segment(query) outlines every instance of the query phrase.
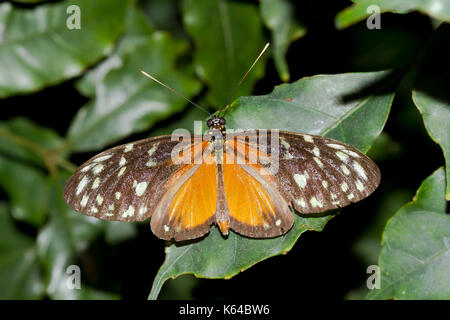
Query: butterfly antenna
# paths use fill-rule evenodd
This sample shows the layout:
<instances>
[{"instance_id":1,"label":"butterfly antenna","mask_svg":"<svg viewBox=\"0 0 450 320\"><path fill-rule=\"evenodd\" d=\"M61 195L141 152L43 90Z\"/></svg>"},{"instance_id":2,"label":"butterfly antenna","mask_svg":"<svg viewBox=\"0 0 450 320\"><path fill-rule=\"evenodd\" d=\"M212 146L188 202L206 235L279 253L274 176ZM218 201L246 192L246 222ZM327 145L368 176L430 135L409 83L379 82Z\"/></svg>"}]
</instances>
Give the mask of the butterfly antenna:
<instances>
[{"instance_id":1,"label":"butterfly antenna","mask_svg":"<svg viewBox=\"0 0 450 320\"><path fill-rule=\"evenodd\" d=\"M174 89L163 83L149 74L144 71L141 70L141 73L153 80L159 84L163 86L176 94L201 110L212 116L212 114L205 109L200 106L183 95Z\"/></svg>"},{"instance_id":2,"label":"butterfly antenna","mask_svg":"<svg viewBox=\"0 0 450 320\"><path fill-rule=\"evenodd\" d=\"M233 96L235 92L240 86L249 73L251 71L258 61L262 56L267 49L269 47L270 43L266 43L266 44L258 56L248 70L244 75L240 81L238 83L232 90L228 97L227 96L227 101L229 102ZM221 109L218 114L220 115L220 114L226 107L230 103L227 103L224 108Z\"/></svg>"}]
</instances>

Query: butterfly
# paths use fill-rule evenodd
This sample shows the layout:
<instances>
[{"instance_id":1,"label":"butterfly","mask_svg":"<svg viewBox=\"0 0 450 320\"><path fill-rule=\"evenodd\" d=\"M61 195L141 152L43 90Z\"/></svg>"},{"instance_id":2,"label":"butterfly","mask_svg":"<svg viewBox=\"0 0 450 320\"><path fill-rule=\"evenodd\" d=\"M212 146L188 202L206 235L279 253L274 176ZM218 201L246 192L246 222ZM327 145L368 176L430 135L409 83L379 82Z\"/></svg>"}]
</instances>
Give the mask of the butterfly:
<instances>
[{"instance_id":1,"label":"butterfly","mask_svg":"<svg viewBox=\"0 0 450 320\"><path fill-rule=\"evenodd\" d=\"M64 190L64 198L73 209L84 214L106 220L127 221L142 221L150 218L151 231L160 239L181 241L199 238L207 234L212 226L217 225L224 236L228 235L230 229L246 237L259 238L269 238L283 235L292 228L294 222L293 209L305 215L340 208L369 196L377 187L380 181L380 171L373 161L355 148L338 141L320 136L280 130L254 130L232 131L226 130L226 120L219 113L208 118L206 135L169 135L154 137L115 147L98 154L79 167L69 179ZM158 83L181 95L176 91L143 72ZM252 67L266 49L267 44Z\"/></svg>"},{"instance_id":2,"label":"butterfly","mask_svg":"<svg viewBox=\"0 0 450 320\"><path fill-rule=\"evenodd\" d=\"M225 236L231 229L243 236L261 238L274 237L287 233L294 223L292 208L303 214L317 213L343 207L366 197L376 189L380 180L380 171L373 161L353 147L329 138L295 132L270 130L263 133L259 130L225 133L225 118L214 116L207 121L211 134L179 140L170 135L141 140L104 151L80 166L67 182L64 192L65 199L72 208L84 214L107 220L130 221L141 221L151 217L151 229L157 237L167 240L174 239L178 241L198 238L208 233L212 224L217 224ZM270 170L277 160L277 170ZM182 157L189 161L180 161Z\"/></svg>"}]
</instances>

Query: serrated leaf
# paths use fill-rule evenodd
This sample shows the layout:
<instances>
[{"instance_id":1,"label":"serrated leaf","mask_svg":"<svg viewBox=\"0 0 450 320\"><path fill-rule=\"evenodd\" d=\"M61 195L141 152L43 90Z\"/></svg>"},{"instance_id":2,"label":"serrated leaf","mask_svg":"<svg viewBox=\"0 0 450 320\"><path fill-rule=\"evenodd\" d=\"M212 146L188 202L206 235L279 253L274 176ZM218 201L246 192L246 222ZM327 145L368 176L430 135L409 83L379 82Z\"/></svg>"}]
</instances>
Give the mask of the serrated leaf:
<instances>
[{"instance_id":1,"label":"serrated leaf","mask_svg":"<svg viewBox=\"0 0 450 320\"><path fill-rule=\"evenodd\" d=\"M50 202L50 219L48 223L44 228L40 229L37 240L37 246L40 260L44 270L44 284L47 295L53 299L76 299L99 298L116 298L116 296L87 287L81 283L81 289L72 289L67 285L68 277L67 268L76 262L76 257L89 243L93 239L103 231L104 224L100 221L74 212L65 202L62 195L63 188L68 176L67 174L61 174L53 178Z\"/></svg>"},{"instance_id":2,"label":"serrated leaf","mask_svg":"<svg viewBox=\"0 0 450 320\"><path fill-rule=\"evenodd\" d=\"M440 145L444 154L447 180L446 199L450 201L450 95L448 89L450 86L450 64L448 58L450 55L450 46L447 41L450 36L450 26L447 24L443 24L438 29L423 55L419 64L412 94L413 100L422 115L427 132L434 141Z\"/></svg>"},{"instance_id":3,"label":"serrated leaf","mask_svg":"<svg viewBox=\"0 0 450 320\"><path fill-rule=\"evenodd\" d=\"M276 88L272 93L263 96L241 97L226 110L227 128L239 129L258 128L273 128L317 134L325 134L366 151L384 127L391 105L394 93L381 90L389 81L389 73L385 72L325 75L302 79L291 84L284 84ZM155 300L165 280L182 274L192 273L198 277L215 278L229 278L263 260L289 251L302 233L308 230L320 231L333 216L329 214L322 217L314 217L306 218L296 215L293 229L283 236L272 239L251 239L240 236L232 231L225 241L216 228L212 228L210 234L201 240L188 244L169 244L166 250L166 259L155 278L149 298ZM358 137L352 136L356 129ZM351 96L355 97L349 101L345 100Z\"/></svg>"},{"instance_id":4,"label":"serrated leaf","mask_svg":"<svg viewBox=\"0 0 450 320\"><path fill-rule=\"evenodd\" d=\"M381 12L407 13L413 11L418 11L433 17L446 21L450 21L450 3L446 0L425 1L421 0L353 0L354 4L338 13L335 20L335 24L338 29L343 29L366 18L374 12L367 13L367 11L370 6L378 6Z\"/></svg>"},{"instance_id":5,"label":"serrated leaf","mask_svg":"<svg viewBox=\"0 0 450 320\"><path fill-rule=\"evenodd\" d=\"M218 108L229 102L229 95L263 48L262 24L256 6L246 3L229 2L224 0L188 0L183 2L183 21L188 34L193 38L195 45L195 58L196 70L199 75L209 86L207 97L208 103ZM235 96L250 94L257 79L261 77L265 62L260 61L235 93Z\"/></svg>"},{"instance_id":6,"label":"serrated leaf","mask_svg":"<svg viewBox=\"0 0 450 320\"><path fill-rule=\"evenodd\" d=\"M290 78L289 70L287 64L285 56L290 43L305 35L306 31L305 27L297 22L294 17L294 11L291 3L287 0L261 0L260 7L261 15L265 25L272 31L273 56L276 68L280 77L283 82L288 82Z\"/></svg>"},{"instance_id":7,"label":"serrated leaf","mask_svg":"<svg viewBox=\"0 0 450 320\"><path fill-rule=\"evenodd\" d=\"M387 224L383 234L382 248L379 260L379 266L381 270L381 288L372 290L368 295L368 299L450 299L450 274L447 269L450 264L450 215L446 214L445 185L445 174L442 167L424 181L420 187L413 201L401 208Z\"/></svg>"},{"instance_id":8,"label":"serrated leaf","mask_svg":"<svg viewBox=\"0 0 450 320\"><path fill-rule=\"evenodd\" d=\"M128 1L116 0L103 0L99 1L80 0L76 1L66 1L55 4L47 4L39 6L31 10L16 8L9 3L0 4L0 28L2 32L0 40L0 97L5 97L21 93L36 91L46 86L56 84L65 80L79 75L89 66L96 62L108 53L117 37L123 29L123 17ZM70 5L76 5L80 8L81 16L81 29L69 29L66 23L70 15L66 11Z\"/></svg>"},{"instance_id":9,"label":"serrated leaf","mask_svg":"<svg viewBox=\"0 0 450 320\"><path fill-rule=\"evenodd\" d=\"M33 239L27 235L23 234L16 229L9 214L7 205L0 202L0 299L36 299L42 296L43 292L43 287L39 264Z\"/></svg>"},{"instance_id":10,"label":"serrated leaf","mask_svg":"<svg viewBox=\"0 0 450 320\"><path fill-rule=\"evenodd\" d=\"M191 77L175 70L174 63L176 58L186 47L186 41L173 39L168 34L161 32L154 32L145 43L138 46L123 58L123 65L118 69L111 70L97 87L97 93L96 98L81 109L73 120L68 132L69 146L73 151L83 151L99 149L132 133L142 131L149 128L159 120L166 118L186 106L186 101L139 72L143 70L169 85L189 98L200 90L200 83Z\"/></svg>"}]
</instances>

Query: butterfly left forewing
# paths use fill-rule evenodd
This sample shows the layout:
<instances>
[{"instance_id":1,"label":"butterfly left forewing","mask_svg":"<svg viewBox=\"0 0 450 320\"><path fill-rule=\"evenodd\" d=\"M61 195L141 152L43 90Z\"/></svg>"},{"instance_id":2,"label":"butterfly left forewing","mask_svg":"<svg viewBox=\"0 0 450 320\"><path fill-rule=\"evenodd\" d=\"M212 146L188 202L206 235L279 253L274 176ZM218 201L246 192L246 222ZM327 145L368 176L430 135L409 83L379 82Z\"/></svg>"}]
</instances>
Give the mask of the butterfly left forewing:
<instances>
[{"instance_id":1,"label":"butterfly left forewing","mask_svg":"<svg viewBox=\"0 0 450 320\"><path fill-rule=\"evenodd\" d=\"M107 220L130 221L140 221L150 217L159 201L165 192L164 183L181 166L171 163L171 151L178 141L171 141L171 136L161 136L161 137L146 139L123 145L107 150L97 155L79 167L67 182L64 192L65 201L74 209L84 214Z\"/></svg>"}]
</instances>

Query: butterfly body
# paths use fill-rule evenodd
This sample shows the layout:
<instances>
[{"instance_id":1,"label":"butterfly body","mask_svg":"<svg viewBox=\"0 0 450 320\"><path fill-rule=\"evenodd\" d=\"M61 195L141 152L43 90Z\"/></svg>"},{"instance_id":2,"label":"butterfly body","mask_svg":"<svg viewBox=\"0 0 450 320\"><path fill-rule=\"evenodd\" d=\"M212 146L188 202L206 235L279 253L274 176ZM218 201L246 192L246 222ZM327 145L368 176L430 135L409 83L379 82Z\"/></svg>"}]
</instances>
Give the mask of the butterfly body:
<instances>
[{"instance_id":1,"label":"butterfly body","mask_svg":"<svg viewBox=\"0 0 450 320\"><path fill-rule=\"evenodd\" d=\"M278 130L257 130L228 132L225 128L225 119L213 116L207 123L209 130L204 136L183 137L165 136L146 139L107 150L84 163L69 180L64 193L66 201L77 211L103 219L125 221L140 221L151 217L151 227L154 234L163 239L185 240L198 238L208 233L212 225L216 224L225 236L232 230L248 237L265 238L279 236L289 231L294 221L292 209L305 214L321 212L342 207L365 198L376 189L380 179L379 169L370 159L354 148L335 140L318 136Z\"/></svg>"}]
</instances>

